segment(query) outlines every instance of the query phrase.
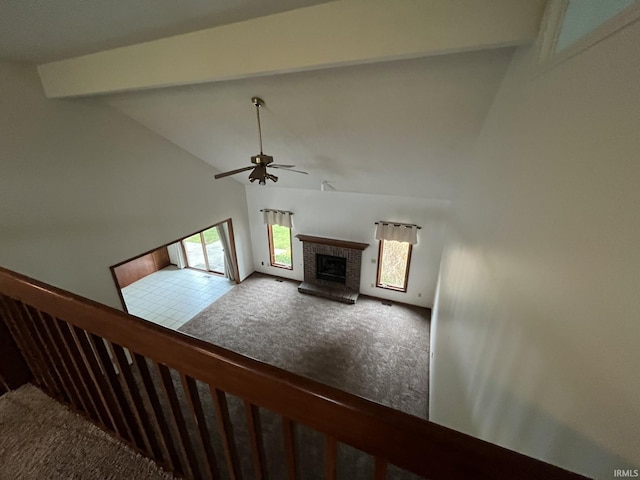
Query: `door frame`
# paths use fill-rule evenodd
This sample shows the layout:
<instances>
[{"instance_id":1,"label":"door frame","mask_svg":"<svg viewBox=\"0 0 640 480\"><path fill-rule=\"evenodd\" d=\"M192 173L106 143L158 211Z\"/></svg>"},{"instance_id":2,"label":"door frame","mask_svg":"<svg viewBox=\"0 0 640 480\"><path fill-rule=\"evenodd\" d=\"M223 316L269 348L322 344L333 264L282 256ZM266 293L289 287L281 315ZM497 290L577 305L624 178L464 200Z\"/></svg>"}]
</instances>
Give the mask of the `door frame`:
<instances>
[{"instance_id":1,"label":"door frame","mask_svg":"<svg viewBox=\"0 0 640 480\"><path fill-rule=\"evenodd\" d=\"M121 303L124 311L128 312L117 277L115 273L115 269L120 266L127 263L149 254L160 248L166 247L179 242L184 251L184 247L182 244L182 240L201 232L222 224L227 223L233 268L235 280L235 284L241 284L240 278L235 237L232 218L230 217L226 219L187 235L183 236L176 240L157 246L154 248L120 262L109 267ZM207 271L208 274L220 275L215 272ZM205 254L205 259L208 267L208 261ZM202 270L189 267L184 267L196 270ZM186 252L185 254L185 262L186 260Z\"/></svg>"}]
</instances>

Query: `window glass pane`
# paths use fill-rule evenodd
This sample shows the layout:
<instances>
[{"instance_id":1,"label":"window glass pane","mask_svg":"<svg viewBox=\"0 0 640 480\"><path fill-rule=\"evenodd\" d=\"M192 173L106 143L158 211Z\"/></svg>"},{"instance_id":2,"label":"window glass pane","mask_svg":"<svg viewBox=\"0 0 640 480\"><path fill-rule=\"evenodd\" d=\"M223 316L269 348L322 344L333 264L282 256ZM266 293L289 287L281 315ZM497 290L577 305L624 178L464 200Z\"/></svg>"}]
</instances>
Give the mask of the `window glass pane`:
<instances>
[{"instance_id":1,"label":"window glass pane","mask_svg":"<svg viewBox=\"0 0 640 480\"><path fill-rule=\"evenodd\" d=\"M284 266L290 268L292 264L291 255L291 237L289 228L277 225L271 225L272 238L271 253L273 261L273 265Z\"/></svg>"},{"instance_id":2,"label":"window glass pane","mask_svg":"<svg viewBox=\"0 0 640 480\"><path fill-rule=\"evenodd\" d=\"M199 232L183 240L183 245L184 245L187 258L187 263L189 267L202 269L206 269L206 265Z\"/></svg>"},{"instance_id":3,"label":"window glass pane","mask_svg":"<svg viewBox=\"0 0 640 480\"><path fill-rule=\"evenodd\" d=\"M562 21L556 44L556 52L559 52L578 41L616 15L633 4L636 0L570 0Z\"/></svg>"},{"instance_id":4,"label":"window glass pane","mask_svg":"<svg viewBox=\"0 0 640 480\"><path fill-rule=\"evenodd\" d=\"M382 254L380 270L380 277L378 280L380 286L386 286L405 290L406 286L405 282L408 265L408 261L410 244L407 242L403 242L384 240L382 246Z\"/></svg>"},{"instance_id":5,"label":"window glass pane","mask_svg":"<svg viewBox=\"0 0 640 480\"><path fill-rule=\"evenodd\" d=\"M203 233L209 266L209 270L219 273L224 273L224 254L221 242L220 241L218 232L216 226L209 229L202 232Z\"/></svg>"}]
</instances>

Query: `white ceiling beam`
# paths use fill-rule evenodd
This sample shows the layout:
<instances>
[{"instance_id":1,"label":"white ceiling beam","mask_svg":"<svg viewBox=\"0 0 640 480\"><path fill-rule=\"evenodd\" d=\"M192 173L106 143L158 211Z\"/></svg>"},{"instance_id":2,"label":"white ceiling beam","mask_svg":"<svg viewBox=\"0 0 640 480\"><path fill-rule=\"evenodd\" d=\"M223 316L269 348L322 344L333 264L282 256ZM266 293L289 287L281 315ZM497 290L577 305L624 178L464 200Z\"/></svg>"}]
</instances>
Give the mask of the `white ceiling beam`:
<instances>
[{"instance_id":1,"label":"white ceiling beam","mask_svg":"<svg viewBox=\"0 0 640 480\"><path fill-rule=\"evenodd\" d=\"M535 39L545 1L541 0L341 0L241 22L41 65L38 69L47 96L52 98L87 95L243 78L255 76L432 55L527 43Z\"/></svg>"}]
</instances>

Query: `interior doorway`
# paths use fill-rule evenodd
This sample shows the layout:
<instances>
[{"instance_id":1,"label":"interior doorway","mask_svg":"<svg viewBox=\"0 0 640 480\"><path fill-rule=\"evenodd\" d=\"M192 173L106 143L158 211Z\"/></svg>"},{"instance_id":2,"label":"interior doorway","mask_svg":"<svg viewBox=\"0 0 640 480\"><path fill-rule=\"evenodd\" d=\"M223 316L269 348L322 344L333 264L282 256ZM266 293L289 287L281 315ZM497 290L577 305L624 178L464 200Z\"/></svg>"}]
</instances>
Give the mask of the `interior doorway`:
<instances>
[{"instance_id":1,"label":"interior doorway","mask_svg":"<svg viewBox=\"0 0 640 480\"><path fill-rule=\"evenodd\" d=\"M227 219L216 224L113 266L111 270L124 310L132 314L167 327L176 329L227 292L235 284L240 284L232 219Z\"/></svg>"}]
</instances>

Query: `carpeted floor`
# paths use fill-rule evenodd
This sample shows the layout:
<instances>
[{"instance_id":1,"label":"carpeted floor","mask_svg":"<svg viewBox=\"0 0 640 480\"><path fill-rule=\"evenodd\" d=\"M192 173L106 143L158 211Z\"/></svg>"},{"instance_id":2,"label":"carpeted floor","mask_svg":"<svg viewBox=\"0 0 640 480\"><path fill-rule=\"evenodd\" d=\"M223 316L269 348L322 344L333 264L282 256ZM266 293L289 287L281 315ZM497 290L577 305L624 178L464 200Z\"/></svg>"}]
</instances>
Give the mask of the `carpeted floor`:
<instances>
[{"instance_id":1,"label":"carpeted floor","mask_svg":"<svg viewBox=\"0 0 640 480\"><path fill-rule=\"evenodd\" d=\"M89 480L127 479L146 480L171 480L173 476L163 471L153 462L143 457L81 417L73 413L30 384L0 397L0 480L76 479Z\"/></svg>"},{"instance_id":2,"label":"carpeted floor","mask_svg":"<svg viewBox=\"0 0 640 480\"><path fill-rule=\"evenodd\" d=\"M268 275L255 273L180 328L181 332L189 334L237 352L319 381L382 404L427 419L428 405L429 330L430 313L428 309L398 304L386 306L380 300L361 296L354 306L299 293L296 289L300 282L280 280Z\"/></svg>"}]
</instances>

